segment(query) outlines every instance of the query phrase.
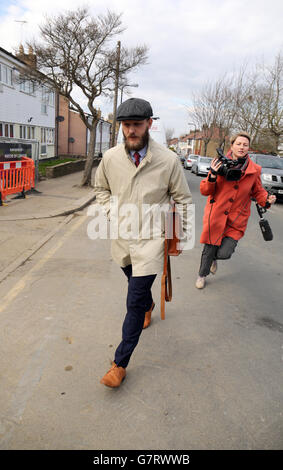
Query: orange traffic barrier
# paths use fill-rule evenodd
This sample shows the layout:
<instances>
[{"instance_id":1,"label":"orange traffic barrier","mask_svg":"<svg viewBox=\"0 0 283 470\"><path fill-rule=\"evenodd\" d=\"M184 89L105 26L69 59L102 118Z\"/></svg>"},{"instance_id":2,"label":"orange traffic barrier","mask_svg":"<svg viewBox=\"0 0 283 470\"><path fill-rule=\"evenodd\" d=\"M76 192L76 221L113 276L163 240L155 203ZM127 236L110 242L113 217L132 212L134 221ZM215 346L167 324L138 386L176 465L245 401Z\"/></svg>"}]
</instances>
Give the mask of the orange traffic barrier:
<instances>
[{"instance_id":1,"label":"orange traffic barrier","mask_svg":"<svg viewBox=\"0 0 283 470\"><path fill-rule=\"evenodd\" d=\"M35 183L35 167L34 162L31 158L25 157L20 157L22 160L14 161L0 162L0 207L8 194L21 193L24 198L25 196L25 192L33 188Z\"/></svg>"}]
</instances>

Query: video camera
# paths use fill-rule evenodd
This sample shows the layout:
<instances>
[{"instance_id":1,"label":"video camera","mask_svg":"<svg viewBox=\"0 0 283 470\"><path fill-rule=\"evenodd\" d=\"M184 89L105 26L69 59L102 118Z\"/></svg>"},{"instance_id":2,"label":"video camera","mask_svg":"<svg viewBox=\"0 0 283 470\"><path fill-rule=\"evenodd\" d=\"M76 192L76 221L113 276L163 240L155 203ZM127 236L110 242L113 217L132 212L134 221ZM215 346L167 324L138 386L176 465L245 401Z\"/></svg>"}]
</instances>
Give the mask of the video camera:
<instances>
[{"instance_id":1,"label":"video camera","mask_svg":"<svg viewBox=\"0 0 283 470\"><path fill-rule=\"evenodd\" d=\"M239 181L242 175L242 170L240 169L232 168L240 164L244 164L245 162L245 158L240 158L236 160L228 159L230 158L225 157L221 148L217 148L216 150L218 154L219 160L223 163L217 172L217 174L218 174L225 177L227 181Z\"/></svg>"}]
</instances>

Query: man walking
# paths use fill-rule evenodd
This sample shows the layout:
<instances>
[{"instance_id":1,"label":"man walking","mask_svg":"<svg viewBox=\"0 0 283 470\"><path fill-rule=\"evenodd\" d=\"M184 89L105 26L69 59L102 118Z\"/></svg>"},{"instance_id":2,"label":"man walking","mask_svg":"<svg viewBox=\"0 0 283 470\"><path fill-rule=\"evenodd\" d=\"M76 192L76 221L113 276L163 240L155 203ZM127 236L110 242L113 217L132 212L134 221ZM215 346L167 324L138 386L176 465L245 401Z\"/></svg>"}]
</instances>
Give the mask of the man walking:
<instances>
[{"instance_id":1,"label":"man walking","mask_svg":"<svg viewBox=\"0 0 283 470\"><path fill-rule=\"evenodd\" d=\"M192 202L191 195L181 165L177 156L165 147L155 142L148 134L152 124L152 109L150 103L144 100L132 97L120 105L117 111L117 120L121 122L124 138L124 143L110 149L105 153L96 172L95 183L96 202L102 205L111 220L111 197L117 197L119 211L125 204L132 205L137 209L137 214L141 216L144 207L158 207L168 204L171 198L185 209ZM163 268L164 246L164 229L157 238L153 228L145 233L141 217L138 223L138 234L134 237L123 237L119 235L117 239L112 240L111 250L113 258L122 269L128 280L127 311L122 329L122 340L115 352L114 361L111 368L101 380L102 384L111 387L119 387L126 374L126 368L139 339L142 330L150 325L152 312L155 305L152 298L151 288L156 276ZM123 223L123 216L118 213L119 228Z\"/></svg>"}]
</instances>

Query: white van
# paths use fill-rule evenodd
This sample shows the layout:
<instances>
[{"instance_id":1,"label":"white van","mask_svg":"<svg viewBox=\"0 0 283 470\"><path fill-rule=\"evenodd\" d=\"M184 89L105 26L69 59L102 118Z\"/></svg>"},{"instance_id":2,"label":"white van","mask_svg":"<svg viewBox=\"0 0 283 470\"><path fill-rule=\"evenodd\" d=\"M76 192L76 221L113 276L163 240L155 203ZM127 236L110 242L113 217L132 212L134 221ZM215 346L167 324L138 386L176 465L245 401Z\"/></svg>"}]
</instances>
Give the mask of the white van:
<instances>
[{"instance_id":1,"label":"white van","mask_svg":"<svg viewBox=\"0 0 283 470\"><path fill-rule=\"evenodd\" d=\"M165 131L163 126L159 118L153 118L153 121L152 126L149 132L150 132L151 137L158 143L167 147ZM117 145L123 142L122 126L120 125L117 141Z\"/></svg>"}]
</instances>

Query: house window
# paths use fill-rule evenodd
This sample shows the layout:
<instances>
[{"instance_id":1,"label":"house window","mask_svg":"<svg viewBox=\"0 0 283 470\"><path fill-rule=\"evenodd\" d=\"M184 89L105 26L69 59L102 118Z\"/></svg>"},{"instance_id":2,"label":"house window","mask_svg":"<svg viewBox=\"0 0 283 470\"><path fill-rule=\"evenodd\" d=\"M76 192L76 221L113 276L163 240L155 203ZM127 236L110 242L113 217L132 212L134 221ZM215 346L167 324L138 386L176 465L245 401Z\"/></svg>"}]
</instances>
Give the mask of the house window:
<instances>
[{"instance_id":1,"label":"house window","mask_svg":"<svg viewBox=\"0 0 283 470\"><path fill-rule=\"evenodd\" d=\"M54 140L55 132L53 128L41 128L41 143L50 144L54 144Z\"/></svg>"},{"instance_id":2,"label":"house window","mask_svg":"<svg viewBox=\"0 0 283 470\"><path fill-rule=\"evenodd\" d=\"M22 139L26 139L26 126L20 126L20 138Z\"/></svg>"},{"instance_id":3,"label":"house window","mask_svg":"<svg viewBox=\"0 0 283 470\"><path fill-rule=\"evenodd\" d=\"M53 91L49 90L48 91L48 103L50 106L54 106L55 99L55 95Z\"/></svg>"},{"instance_id":4,"label":"house window","mask_svg":"<svg viewBox=\"0 0 283 470\"><path fill-rule=\"evenodd\" d=\"M12 77L12 72L13 72L11 68L1 63L0 64L0 82L1 82L7 85L12 86L13 82Z\"/></svg>"},{"instance_id":5,"label":"house window","mask_svg":"<svg viewBox=\"0 0 283 470\"><path fill-rule=\"evenodd\" d=\"M20 125L20 138L23 139L34 139L35 137L35 128L32 126L28 126Z\"/></svg>"},{"instance_id":6,"label":"house window","mask_svg":"<svg viewBox=\"0 0 283 470\"><path fill-rule=\"evenodd\" d=\"M48 130L47 143L50 144L54 144L55 130L51 128L49 129Z\"/></svg>"},{"instance_id":7,"label":"house window","mask_svg":"<svg viewBox=\"0 0 283 470\"><path fill-rule=\"evenodd\" d=\"M42 96L41 113L44 114L48 114L48 105L50 106L54 106L55 100L55 95L53 91L44 86L42 86Z\"/></svg>"},{"instance_id":8,"label":"house window","mask_svg":"<svg viewBox=\"0 0 283 470\"><path fill-rule=\"evenodd\" d=\"M27 126L27 138L29 139L33 139L35 138L34 127L32 126Z\"/></svg>"},{"instance_id":9,"label":"house window","mask_svg":"<svg viewBox=\"0 0 283 470\"><path fill-rule=\"evenodd\" d=\"M41 114L46 114L47 116L47 105L46 103L42 103L41 106Z\"/></svg>"},{"instance_id":10,"label":"house window","mask_svg":"<svg viewBox=\"0 0 283 470\"><path fill-rule=\"evenodd\" d=\"M35 94L35 84L31 80L27 80L23 78L20 78L20 91L30 94Z\"/></svg>"},{"instance_id":11,"label":"house window","mask_svg":"<svg viewBox=\"0 0 283 470\"><path fill-rule=\"evenodd\" d=\"M47 145L52 145L54 144L55 130L52 128L41 128L41 154L46 154L47 152Z\"/></svg>"},{"instance_id":12,"label":"house window","mask_svg":"<svg viewBox=\"0 0 283 470\"><path fill-rule=\"evenodd\" d=\"M13 138L14 136L14 125L12 124L4 123L0 123L0 137L6 137Z\"/></svg>"}]
</instances>

